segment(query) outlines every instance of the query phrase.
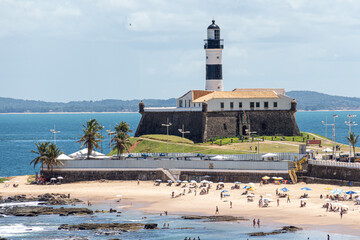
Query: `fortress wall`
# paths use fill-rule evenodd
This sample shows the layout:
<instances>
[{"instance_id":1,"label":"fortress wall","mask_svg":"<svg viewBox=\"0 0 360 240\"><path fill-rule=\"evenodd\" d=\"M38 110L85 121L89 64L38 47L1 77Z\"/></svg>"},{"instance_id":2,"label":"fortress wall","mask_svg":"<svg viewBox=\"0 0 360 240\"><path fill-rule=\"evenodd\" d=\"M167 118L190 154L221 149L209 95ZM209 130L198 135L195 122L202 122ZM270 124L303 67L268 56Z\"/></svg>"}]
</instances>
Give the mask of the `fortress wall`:
<instances>
[{"instance_id":1,"label":"fortress wall","mask_svg":"<svg viewBox=\"0 0 360 240\"><path fill-rule=\"evenodd\" d=\"M195 142L203 142L215 137L232 137L244 135L244 127L245 123L242 123L242 119L243 111L222 111L218 112L142 112L142 117L137 130L134 136L140 136L146 134L166 134L166 127L161 126L162 123L166 123L167 119L173 124L169 129L169 134L173 135L182 136L178 130L182 128L183 123L185 126L185 130L189 130L191 134L186 134L185 137L194 141ZM299 135L300 133L295 117L295 112L288 110L256 110L252 111L245 111L246 115L250 120L251 132L257 132L258 135L281 135L290 136Z\"/></svg>"},{"instance_id":2,"label":"fortress wall","mask_svg":"<svg viewBox=\"0 0 360 240\"><path fill-rule=\"evenodd\" d=\"M316 165L308 164L308 168L307 175L309 178L309 182L311 178L329 179L343 182L344 181L348 182L349 181L360 182L360 169L343 167L329 166Z\"/></svg>"},{"instance_id":3,"label":"fortress wall","mask_svg":"<svg viewBox=\"0 0 360 240\"><path fill-rule=\"evenodd\" d=\"M300 133L299 129L297 125L295 117L293 112L289 111L276 110L278 111L251 111L247 112L250 119L251 131L256 131L258 135L279 135L290 136L299 135Z\"/></svg>"},{"instance_id":4,"label":"fortress wall","mask_svg":"<svg viewBox=\"0 0 360 240\"><path fill-rule=\"evenodd\" d=\"M182 125L184 125L185 131L190 131L190 134L185 134L185 138L191 139L195 142L202 142L204 123L204 116L202 112L142 112L142 117L138 126L137 130L135 134L136 137L147 134L166 134L166 127L161 126L161 124L166 123L168 117L170 124L171 122L173 126L169 127L169 134L172 135L181 136L181 133L177 130L182 128Z\"/></svg>"}]
</instances>

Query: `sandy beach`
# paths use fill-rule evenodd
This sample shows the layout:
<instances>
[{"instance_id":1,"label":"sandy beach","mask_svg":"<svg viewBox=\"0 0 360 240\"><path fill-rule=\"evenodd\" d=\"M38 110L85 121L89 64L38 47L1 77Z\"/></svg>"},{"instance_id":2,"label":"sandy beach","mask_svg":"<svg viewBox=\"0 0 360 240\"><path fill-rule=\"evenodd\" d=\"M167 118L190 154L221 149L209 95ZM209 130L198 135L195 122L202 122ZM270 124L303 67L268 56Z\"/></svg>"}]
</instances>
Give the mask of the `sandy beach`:
<instances>
[{"instance_id":1,"label":"sandy beach","mask_svg":"<svg viewBox=\"0 0 360 240\"><path fill-rule=\"evenodd\" d=\"M329 232L360 235L360 230L358 226L360 222L360 205L355 205L355 201L340 201L340 203L349 207L348 211L341 220L340 212L327 212L325 208L322 208L323 204L329 201L325 199L326 195L331 193L326 188L339 189L347 191L360 191L360 187L342 187L329 185L300 183L293 185L281 185L269 184L261 186L255 182L254 202L248 202L246 196L241 194L245 189L231 190L232 183L225 183L225 188L231 196L221 199L221 191L216 189L216 184L212 185L209 194L199 195L199 191L185 194L176 198L171 198L172 190L175 194L183 193L183 188L174 185L170 187L163 183L159 186L154 186L154 182L141 180L139 185L134 181L107 181L103 182L97 181L57 185L31 185L27 183L27 176L20 176L11 178L11 183L19 180L19 187L15 188L11 185L5 189L4 184L0 184L0 196L11 196L19 194L34 195L46 193L65 193L85 201L91 201L92 203L115 202L119 199L116 195L122 195L122 205L137 208L142 211L157 213L167 211L171 214L184 214L213 215L217 205L221 215L243 216L252 219L262 219L262 224L284 224L300 226L311 229L324 229ZM288 188L291 202L287 203L287 198L280 198L278 207L277 202L276 189L280 190L283 186ZM308 187L313 190L305 192L309 195L306 201L306 207L300 208L300 197L304 192L302 187ZM267 208L258 208L260 195L273 200ZM229 208L231 200L233 207ZM320 199L321 193L325 198ZM244 182L241 187L245 186Z\"/></svg>"}]
</instances>

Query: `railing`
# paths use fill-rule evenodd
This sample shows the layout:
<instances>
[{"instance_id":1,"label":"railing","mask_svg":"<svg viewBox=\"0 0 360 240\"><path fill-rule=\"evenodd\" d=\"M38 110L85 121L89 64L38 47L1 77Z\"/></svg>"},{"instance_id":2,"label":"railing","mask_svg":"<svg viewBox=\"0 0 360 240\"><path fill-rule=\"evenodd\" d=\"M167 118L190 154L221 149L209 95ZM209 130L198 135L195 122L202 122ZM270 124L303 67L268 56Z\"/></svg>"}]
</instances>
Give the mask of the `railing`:
<instances>
[{"instance_id":1,"label":"railing","mask_svg":"<svg viewBox=\"0 0 360 240\"><path fill-rule=\"evenodd\" d=\"M180 108L174 107L147 107L149 108L144 108L144 111L147 112L185 112L183 111L189 112L187 111L197 112L202 111L202 107L189 107L191 108L185 107L178 107Z\"/></svg>"},{"instance_id":2,"label":"railing","mask_svg":"<svg viewBox=\"0 0 360 240\"><path fill-rule=\"evenodd\" d=\"M308 160L308 163L312 165L329 166L340 167L353 168L360 169L360 163L354 163L340 162L328 160Z\"/></svg>"},{"instance_id":3,"label":"railing","mask_svg":"<svg viewBox=\"0 0 360 240\"><path fill-rule=\"evenodd\" d=\"M234 161L250 161L248 160L263 161L264 159L262 156L265 154L237 154L229 155L231 154L223 155L199 155L192 153L178 153L167 153L169 154L161 153L133 153L129 154L122 154L123 157L130 158L182 158L183 156L187 159L196 160L215 160L221 161L225 160L229 161L233 160ZM282 160L297 161L307 155L302 154L292 153L274 153L277 155L270 159L265 157L265 160L281 161Z\"/></svg>"}]
</instances>

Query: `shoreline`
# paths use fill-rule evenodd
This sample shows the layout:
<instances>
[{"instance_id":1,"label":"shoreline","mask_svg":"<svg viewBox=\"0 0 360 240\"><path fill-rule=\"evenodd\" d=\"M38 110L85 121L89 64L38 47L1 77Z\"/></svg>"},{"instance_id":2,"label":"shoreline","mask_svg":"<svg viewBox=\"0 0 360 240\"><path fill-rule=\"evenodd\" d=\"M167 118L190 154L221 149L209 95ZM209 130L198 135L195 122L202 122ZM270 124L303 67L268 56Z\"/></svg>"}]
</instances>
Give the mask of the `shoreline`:
<instances>
[{"instance_id":1,"label":"shoreline","mask_svg":"<svg viewBox=\"0 0 360 240\"><path fill-rule=\"evenodd\" d=\"M141 181L139 186L136 181L109 181L103 182L97 181L81 182L58 185L31 185L26 183L27 176L19 176L11 178L11 182L19 181L19 187L15 188L11 187L5 188L0 184L1 191L0 196L11 196L19 194L34 195L49 193L61 193L66 194L70 193L72 197L79 198L85 202L89 200L94 204L100 204L110 202L116 203L118 199L117 195L122 195L121 204L123 208L129 208L144 212L157 214L167 211L171 214L176 215L215 215L215 206L219 207L220 215L241 216L250 219L249 226L252 218L261 219L262 225L277 226L293 225L304 228L306 230L319 230L323 232L352 235L356 236L360 235L360 230L357 226L360 224L359 211L359 206L349 201L340 203L350 206L347 214L341 219L339 213L327 212L321 207L325 200L319 198L320 193L325 194L330 191L324 190L325 187L337 188L345 190L351 189L349 187L345 187L317 184L310 184L300 183L293 185L288 185L280 186L271 184L261 187L256 182L254 193L255 195L254 202L247 202L245 196L240 194L245 190L231 190L232 183L225 183L225 187L229 192L231 196L227 199L220 199L220 191L215 189L215 183L211 188L209 194L205 195L194 194L194 192L175 198L171 199L171 192L175 190L178 194L184 190L180 187L162 185L158 187L154 186L152 181ZM279 208L276 205L275 189L285 187L290 188L291 203L286 203L286 199L281 199ZM314 190L307 192L310 196L307 201L307 207L299 208L300 200L299 196L304 193L299 189L305 186L309 187ZM258 205L259 196L268 197L267 194L272 194L271 198L275 201L270 203L270 207L266 208L259 208ZM351 187L352 191L360 191L360 187ZM233 203L233 209L228 205L231 200Z\"/></svg>"}]
</instances>

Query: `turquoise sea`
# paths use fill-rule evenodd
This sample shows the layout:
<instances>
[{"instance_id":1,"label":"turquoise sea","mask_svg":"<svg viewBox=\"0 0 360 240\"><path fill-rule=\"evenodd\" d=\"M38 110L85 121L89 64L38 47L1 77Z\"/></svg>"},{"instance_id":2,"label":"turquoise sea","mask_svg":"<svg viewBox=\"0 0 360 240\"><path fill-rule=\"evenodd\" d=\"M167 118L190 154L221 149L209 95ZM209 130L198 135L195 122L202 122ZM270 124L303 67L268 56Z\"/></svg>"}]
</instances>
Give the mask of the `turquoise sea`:
<instances>
[{"instance_id":1,"label":"turquoise sea","mask_svg":"<svg viewBox=\"0 0 360 240\"><path fill-rule=\"evenodd\" d=\"M79 150L81 145L77 141L82 131L82 124L91 118L95 118L105 127L103 133L105 137L102 145L104 154L109 153L109 137L106 130L114 127L117 122L124 121L129 123L134 134L141 116L139 113L91 113L87 114L0 114L0 176L6 176L34 174L35 170L28 163L36 156L30 151L35 149L34 142L41 141L54 141L54 135L49 131L55 127L60 133L56 134L56 143L67 155ZM328 111L320 112L298 112L296 116L299 127L301 131L317 133L325 136L325 127L321 122L327 119L329 124L333 122L333 113L339 116L336 120L336 140L342 143L346 143L345 137L348 133L348 127L345 123L347 114L357 114L357 111L338 111L334 112ZM359 126L356 126L352 129L359 135ZM327 136L331 137L331 130L329 126ZM354 118L355 122L358 119Z\"/></svg>"},{"instance_id":2,"label":"turquoise sea","mask_svg":"<svg viewBox=\"0 0 360 240\"><path fill-rule=\"evenodd\" d=\"M259 228L253 228L250 221L235 223L213 223L189 220L183 220L180 215L159 216L158 214L145 213L132 209L122 209L121 204L111 203L105 203L101 205L92 205L92 209L108 210L114 208L122 212L119 216L113 213L97 213L92 216L70 216L66 217L54 216L22 217L10 217L0 218L0 236L10 239L107 239L116 238L127 240L149 239L154 240L177 239L182 240L186 237L198 237L208 240L229 239L284 239L294 240L307 239L327 239L328 229L324 228L315 230L307 229L293 233L261 237L250 237L245 233L260 231L271 231L283 225L269 221ZM50 130L55 126L60 132L56 137L56 142L67 155L80 149L80 144L76 142L81 134L82 124L94 117L107 129L113 126L120 121L126 121L131 125L131 129L135 131L141 115L137 113L94 113L92 114L6 114L0 115L0 176L6 176L32 174L37 170L28 164L36 156L30 152L34 147L34 141L53 141L54 137ZM165 223L170 225L170 229L142 230L135 232L127 232L110 236L89 231L70 231L56 230L62 224L77 224L85 222L105 223L118 222L125 222L158 223L160 227ZM297 119L300 130L325 135L325 127L320 123L328 117L328 122L332 121L332 114L340 115L336 120L336 140L346 144L345 136L349 130L345 123L347 113L355 114L358 112L297 112ZM358 236L331 233L331 239L359 239ZM107 134L103 143L103 153L109 153L109 138ZM355 132L359 134L359 127L354 127ZM329 128L327 135L332 135ZM193 229L180 229L189 227Z\"/></svg>"}]
</instances>

